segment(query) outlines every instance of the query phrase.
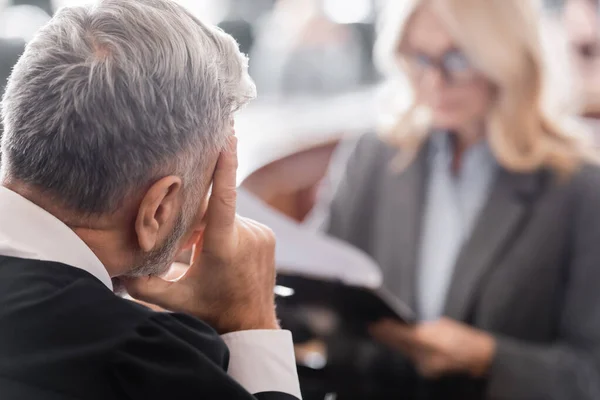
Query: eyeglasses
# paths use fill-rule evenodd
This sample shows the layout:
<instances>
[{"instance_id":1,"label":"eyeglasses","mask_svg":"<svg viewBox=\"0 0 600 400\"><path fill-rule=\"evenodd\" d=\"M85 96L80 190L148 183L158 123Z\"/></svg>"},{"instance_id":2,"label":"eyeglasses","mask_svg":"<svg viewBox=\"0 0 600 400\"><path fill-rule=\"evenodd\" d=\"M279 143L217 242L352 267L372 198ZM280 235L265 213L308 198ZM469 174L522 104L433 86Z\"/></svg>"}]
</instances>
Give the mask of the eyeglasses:
<instances>
[{"instance_id":1,"label":"eyeglasses","mask_svg":"<svg viewBox=\"0 0 600 400\"><path fill-rule=\"evenodd\" d=\"M442 56L434 57L428 55L422 52L414 51L403 52L402 56L408 65L409 71L414 78L418 79L422 78L425 72L429 69L433 68L439 71L446 82L452 84L459 84L466 83L472 80L476 74L476 70L465 54L459 50L454 49L446 51Z\"/></svg>"}]
</instances>

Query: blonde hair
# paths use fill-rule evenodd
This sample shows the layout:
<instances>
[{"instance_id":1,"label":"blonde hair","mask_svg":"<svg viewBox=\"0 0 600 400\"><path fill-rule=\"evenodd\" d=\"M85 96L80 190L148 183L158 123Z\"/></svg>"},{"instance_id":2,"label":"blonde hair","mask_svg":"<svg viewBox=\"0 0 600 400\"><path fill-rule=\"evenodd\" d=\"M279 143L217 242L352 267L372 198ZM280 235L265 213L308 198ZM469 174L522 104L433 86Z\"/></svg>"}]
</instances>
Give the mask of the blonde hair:
<instances>
[{"instance_id":1,"label":"blonde hair","mask_svg":"<svg viewBox=\"0 0 600 400\"><path fill-rule=\"evenodd\" d=\"M597 156L586 136L571 131L567 132L556 117L558 109L552 109L547 97L553 94L565 98L564 94L552 93L546 79L547 71L540 33L540 14L531 0L403 0L393 1L395 8L385 13L390 20L383 27L376 48L376 57L384 71L390 73L401 71L398 53L403 44L407 27L415 14L425 5L432 7L458 44L479 70L498 90L486 120L487 136L492 150L497 160L505 169L516 172L528 172L547 167L562 176L571 174L583 160L596 160ZM424 109L412 99L385 135L389 142L400 149L403 166L412 161L431 131L428 110ZM563 103L561 111L567 111Z\"/></svg>"}]
</instances>

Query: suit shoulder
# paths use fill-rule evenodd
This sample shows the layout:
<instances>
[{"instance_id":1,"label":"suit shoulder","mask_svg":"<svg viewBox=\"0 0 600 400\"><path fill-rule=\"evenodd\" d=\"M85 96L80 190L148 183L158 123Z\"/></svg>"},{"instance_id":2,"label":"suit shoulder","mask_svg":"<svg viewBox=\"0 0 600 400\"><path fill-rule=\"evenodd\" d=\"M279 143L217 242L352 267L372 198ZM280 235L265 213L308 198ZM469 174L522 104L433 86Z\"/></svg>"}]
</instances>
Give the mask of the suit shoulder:
<instances>
[{"instance_id":1,"label":"suit shoulder","mask_svg":"<svg viewBox=\"0 0 600 400\"><path fill-rule=\"evenodd\" d=\"M582 196L591 196L600 197L600 165L593 163L585 162L573 176L572 183L573 189Z\"/></svg>"},{"instance_id":2,"label":"suit shoulder","mask_svg":"<svg viewBox=\"0 0 600 400\"><path fill-rule=\"evenodd\" d=\"M597 212L597 207L600 202L600 165L587 162L582 164L569 180L567 185L563 189L568 197L570 206L575 215L584 216L577 219L584 224L600 222L596 215L600 216Z\"/></svg>"},{"instance_id":3,"label":"suit shoulder","mask_svg":"<svg viewBox=\"0 0 600 400\"><path fill-rule=\"evenodd\" d=\"M125 335L118 352L124 352L131 355L132 351L138 356L153 359L153 355L146 354L145 351L159 353L164 350L173 353L189 354L193 352L199 352L216 364L225 369L229 358L227 346L215 330L199 319L183 314L151 311L146 318L137 322L136 326ZM162 362L160 356L156 356L156 363ZM131 349L143 349L138 352Z\"/></svg>"},{"instance_id":4,"label":"suit shoulder","mask_svg":"<svg viewBox=\"0 0 600 400\"><path fill-rule=\"evenodd\" d=\"M381 136L374 133L367 133L359 138L350 161L359 164L363 168L369 166L385 164L391 162L398 152L399 151L395 149L384 140Z\"/></svg>"}]
</instances>

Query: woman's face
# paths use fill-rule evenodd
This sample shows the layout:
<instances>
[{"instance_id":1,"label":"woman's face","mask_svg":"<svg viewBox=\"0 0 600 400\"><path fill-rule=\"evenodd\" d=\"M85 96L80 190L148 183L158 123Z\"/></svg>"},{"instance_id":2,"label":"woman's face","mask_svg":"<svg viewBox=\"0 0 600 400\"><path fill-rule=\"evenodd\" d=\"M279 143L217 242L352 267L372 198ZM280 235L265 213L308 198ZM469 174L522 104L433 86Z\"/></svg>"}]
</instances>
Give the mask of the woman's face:
<instances>
[{"instance_id":1,"label":"woman's face","mask_svg":"<svg viewBox=\"0 0 600 400\"><path fill-rule=\"evenodd\" d=\"M600 39L599 14L600 0L569 0L565 2L564 16L566 27L572 47L575 64L577 68L578 76L581 81L584 96L590 110L596 113L600 111Z\"/></svg>"},{"instance_id":2,"label":"woman's face","mask_svg":"<svg viewBox=\"0 0 600 400\"><path fill-rule=\"evenodd\" d=\"M481 124L486 115L493 97L492 86L485 77L476 70L469 60L456 44L436 14L425 6L415 14L408 27L402 54L407 63L408 73L416 92L417 101L431 110L435 128L448 130L461 131Z\"/></svg>"}]
</instances>

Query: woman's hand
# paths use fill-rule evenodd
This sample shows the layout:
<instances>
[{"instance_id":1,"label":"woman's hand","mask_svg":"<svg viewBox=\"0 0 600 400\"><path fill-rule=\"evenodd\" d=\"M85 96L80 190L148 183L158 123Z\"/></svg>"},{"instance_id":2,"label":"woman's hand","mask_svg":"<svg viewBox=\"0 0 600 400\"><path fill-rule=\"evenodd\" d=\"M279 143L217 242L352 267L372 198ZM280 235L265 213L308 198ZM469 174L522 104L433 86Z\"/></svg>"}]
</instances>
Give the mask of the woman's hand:
<instances>
[{"instance_id":1,"label":"woman's hand","mask_svg":"<svg viewBox=\"0 0 600 400\"><path fill-rule=\"evenodd\" d=\"M473 377L482 377L487 373L494 357L496 342L493 336L485 332L456 321L444 318L439 321L408 325L393 321L382 321L371 327L370 332L378 340L403 353L413 361L418 371L427 378L434 378L455 373L465 373Z\"/></svg>"}]
</instances>

